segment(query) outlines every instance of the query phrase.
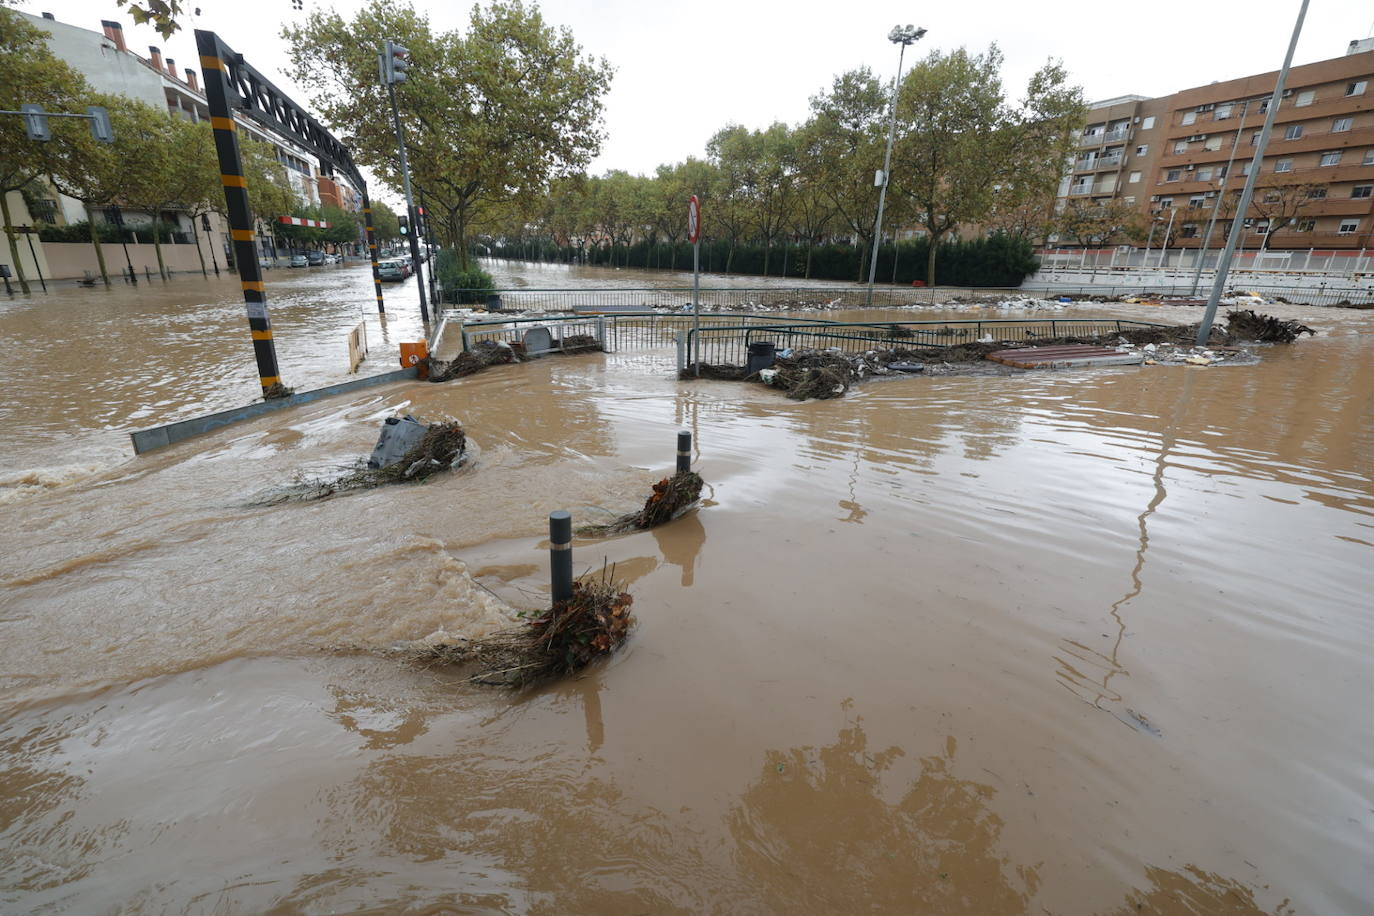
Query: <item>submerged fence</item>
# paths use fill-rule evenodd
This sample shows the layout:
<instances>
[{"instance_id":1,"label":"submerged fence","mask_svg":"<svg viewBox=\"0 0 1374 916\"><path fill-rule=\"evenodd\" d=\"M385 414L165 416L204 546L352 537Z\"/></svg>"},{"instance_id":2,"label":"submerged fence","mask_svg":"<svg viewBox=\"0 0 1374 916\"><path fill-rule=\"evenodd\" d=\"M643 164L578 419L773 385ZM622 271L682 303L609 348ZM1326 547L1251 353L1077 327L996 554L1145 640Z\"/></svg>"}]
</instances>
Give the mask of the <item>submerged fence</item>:
<instances>
[{"instance_id":1,"label":"submerged fence","mask_svg":"<svg viewBox=\"0 0 1374 916\"><path fill-rule=\"evenodd\" d=\"M578 316L493 318L474 321L453 320L450 325L459 328L462 350L467 351L486 341L529 346L531 339L541 341L535 351L558 350L591 336L609 353L674 348L679 371L694 363L745 365L750 344L766 341L778 349L806 347L857 353L873 349L903 347L949 347L976 341L1018 342L1073 336L1097 336L1133 328L1170 326L1162 323L1110 318L982 319L935 321L834 322L823 319L710 313L701 315L698 330L691 314L645 312Z\"/></svg>"}]
</instances>

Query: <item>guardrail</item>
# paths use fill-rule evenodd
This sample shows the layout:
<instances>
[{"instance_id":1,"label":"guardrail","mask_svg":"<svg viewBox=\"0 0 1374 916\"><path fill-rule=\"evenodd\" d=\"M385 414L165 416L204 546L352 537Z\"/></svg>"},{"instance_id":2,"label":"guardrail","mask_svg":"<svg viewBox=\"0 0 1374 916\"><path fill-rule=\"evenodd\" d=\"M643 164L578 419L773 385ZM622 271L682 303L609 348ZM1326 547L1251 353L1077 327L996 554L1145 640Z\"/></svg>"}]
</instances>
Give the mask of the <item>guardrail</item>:
<instances>
[{"instance_id":1,"label":"guardrail","mask_svg":"<svg viewBox=\"0 0 1374 916\"><path fill-rule=\"evenodd\" d=\"M680 333L693 328L694 316L689 313L668 313L645 311L594 315L547 315L469 320L456 319L446 312L443 320L450 324L458 320L464 351L470 350L482 341L511 343L522 342L526 333L534 327L546 328L557 342L573 336L585 335L594 336L606 351L613 352L635 349L649 349L672 346ZM830 323L823 319L808 318L702 313L699 320L705 326L727 323L749 326L758 323L773 325L825 325Z\"/></svg>"},{"instance_id":2,"label":"guardrail","mask_svg":"<svg viewBox=\"0 0 1374 916\"><path fill-rule=\"evenodd\" d=\"M608 310L690 310L693 290L689 287L655 287L536 289L517 288L486 291L457 290L485 303L491 297L499 297L502 309L514 312L533 311L554 312ZM772 287L704 288L699 291L702 311L766 312L772 310L806 308L816 309L861 307L869 304L867 286L816 286L812 287ZM929 287L875 286L872 307L885 308L931 303L935 296ZM1007 288L959 288L974 293L996 293ZM943 287L940 294L949 295L954 288Z\"/></svg>"},{"instance_id":3,"label":"guardrail","mask_svg":"<svg viewBox=\"0 0 1374 916\"><path fill-rule=\"evenodd\" d=\"M765 335L779 349L806 347L856 353L879 348L946 347L977 341L1013 342L1074 336L1098 336L1130 328L1173 327L1164 323L1122 319L1087 318L1081 319L992 319L956 321L870 322L835 322L720 325L687 330L679 334L677 364L680 372L693 363L745 366L749 345Z\"/></svg>"},{"instance_id":4,"label":"guardrail","mask_svg":"<svg viewBox=\"0 0 1374 916\"><path fill-rule=\"evenodd\" d=\"M1051 296L1110 297L1137 296L1147 300L1188 299L1206 299L1211 289L1211 279L1205 276L1194 294L1192 283L1169 286L1049 283L1042 285L1022 287L1020 293L1036 296ZM1274 286L1250 284L1238 279L1232 288L1235 293L1256 293L1267 300L1309 305L1374 307L1374 288Z\"/></svg>"}]
</instances>

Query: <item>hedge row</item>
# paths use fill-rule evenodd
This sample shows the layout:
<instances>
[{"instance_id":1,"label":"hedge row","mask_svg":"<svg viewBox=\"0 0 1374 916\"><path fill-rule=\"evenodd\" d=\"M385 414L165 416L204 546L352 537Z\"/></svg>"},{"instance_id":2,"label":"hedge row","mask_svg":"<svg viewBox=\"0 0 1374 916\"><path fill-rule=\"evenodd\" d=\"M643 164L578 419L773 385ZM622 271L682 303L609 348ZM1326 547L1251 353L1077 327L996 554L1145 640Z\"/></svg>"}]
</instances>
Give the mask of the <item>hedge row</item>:
<instances>
[{"instance_id":1,"label":"hedge row","mask_svg":"<svg viewBox=\"0 0 1374 916\"><path fill-rule=\"evenodd\" d=\"M774 247L767 251L760 245L731 245L725 241L710 241L701 245L701 268L707 272L864 282L868 275L868 249L846 244ZM982 287L1015 287L1039 266L1029 242L997 234L984 239L942 241L937 253L936 275L939 285ZM632 245L579 249L542 240L522 243L491 243L474 253L496 257L630 268L691 270L692 245L642 242ZM926 281L928 239L880 245L876 279L880 282L908 285L915 281Z\"/></svg>"}]
</instances>

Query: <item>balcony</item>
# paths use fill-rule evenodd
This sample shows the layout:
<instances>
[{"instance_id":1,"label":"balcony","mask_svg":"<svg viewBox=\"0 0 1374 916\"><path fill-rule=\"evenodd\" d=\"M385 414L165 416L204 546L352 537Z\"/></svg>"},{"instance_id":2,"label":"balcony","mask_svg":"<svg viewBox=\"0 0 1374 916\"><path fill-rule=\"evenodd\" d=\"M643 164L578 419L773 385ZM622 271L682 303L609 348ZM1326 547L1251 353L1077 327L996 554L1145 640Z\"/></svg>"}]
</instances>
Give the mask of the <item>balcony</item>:
<instances>
[{"instance_id":1,"label":"balcony","mask_svg":"<svg viewBox=\"0 0 1374 916\"><path fill-rule=\"evenodd\" d=\"M1085 134L1080 137L1079 145L1083 147L1100 145L1113 142L1121 142L1128 138L1130 131L1125 126L1108 131L1091 134Z\"/></svg>"},{"instance_id":2,"label":"balcony","mask_svg":"<svg viewBox=\"0 0 1374 916\"><path fill-rule=\"evenodd\" d=\"M1069 190L1069 196L1087 196L1093 194L1093 185L1089 184L1090 185L1079 185L1071 186Z\"/></svg>"}]
</instances>

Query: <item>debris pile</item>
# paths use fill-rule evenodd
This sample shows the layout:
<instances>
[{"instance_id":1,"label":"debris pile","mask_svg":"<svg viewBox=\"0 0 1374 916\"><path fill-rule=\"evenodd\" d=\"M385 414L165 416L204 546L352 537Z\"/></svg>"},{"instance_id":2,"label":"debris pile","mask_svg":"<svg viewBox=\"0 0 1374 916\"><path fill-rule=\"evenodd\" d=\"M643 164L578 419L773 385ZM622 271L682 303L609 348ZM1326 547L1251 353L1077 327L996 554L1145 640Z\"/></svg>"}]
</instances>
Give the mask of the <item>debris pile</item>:
<instances>
[{"instance_id":1,"label":"debris pile","mask_svg":"<svg viewBox=\"0 0 1374 916\"><path fill-rule=\"evenodd\" d=\"M422 438L398 459L381 467L371 467L365 459L337 468L331 473L298 473L290 486L275 489L249 502L255 506L272 505L288 502L319 500L349 491L375 488L386 484L422 481L436 474L461 465L466 453L466 435L458 422L428 424Z\"/></svg>"},{"instance_id":2,"label":"debris pile","mask_svg":"<svg viewBox=\"0 0 1374 916\"><path fill-rule=\"evenodd\" d=\"M1315 331L1295 320L1286 320L1267 315L1261 315L1250 309L1228 311L1227 316L1227 328L1229 335L1237 339L1271 343L1292 343L1303 333L1315 336Z\"/></svg>"},{"instance_id":3,"label":"debris pile","mask_svg":"<svg viewBox=\"0 0 1374 916\"><path fill-rule=\"evenodd\" d=\"M585 577L573 583L573 596L515 626L472 641L441 632L400 650L415 663L427 667L439 665L477 665L477 670L468 679L477 684L517 688L577 672L598 659L608 656L624 643L635 621L631 609L633 598L614 581L614 568L603 569L599 577Z\"/></svg>"},{"instance_id":4,"label":"debris pile","mask_svg":"<svg viewBox=\"0 0 1374 916\"><path fill-rule=\"evenodd\" d=\"M469 351L460 353L452 360L445 361L429 358L428 379L432 382L441 382L473 374L490 366L514 362L519 358L516 350L509 343L493 341L481 341L473 346Z\"/></svg>"},{"instance_id":5,"label":"debris pile","mask_svg":"<svg viewBox=\"0 0 1374 916\"><path fill-rule=\"evenodd\" d=\"M581 334L583 335L570 335L562 340L562 348L565 353L601 351L605 349L598 339L591 335Z\"/></svg>"},{"instance_id":6,"label":"debris pile","mask_svg":"<svg viewBox=\"0 0 1374 916\"><path fill-rule=\"evenodd\" d=\"M853 358L838 350L811 350L796 350L789 356L779 356L771 368L760 371L759 378L766 383L784 390L788 397L795 400L826 399L841 396L860 375Z\"/></svg>"},{"instance_id":7,"label":"debris pile","mask_svg":"<svg viewBox=\"0 0 1374 916\"><path fill-rule=\"evenodd\" d=\"M606 535L653 528L671 521L680 516L699 500L704 484L702 479L695 471L677 471L674 476L662 479L654 485L642 509L622 516L607 524L585 526L579 529L579 535Z\"/></svg>"}]
</instances>

